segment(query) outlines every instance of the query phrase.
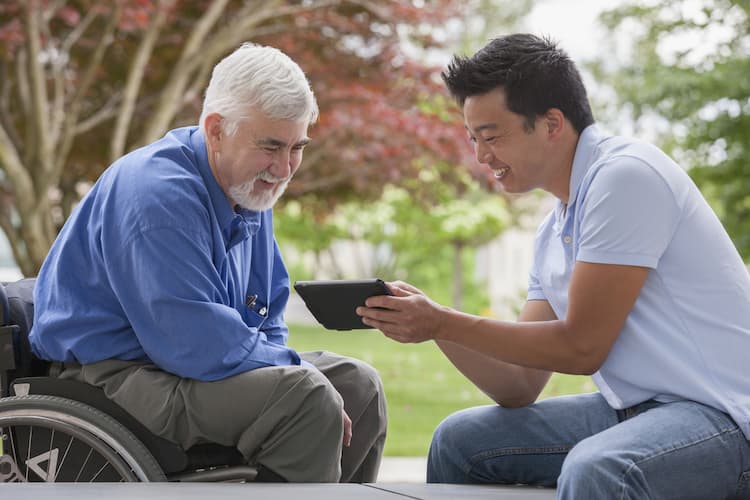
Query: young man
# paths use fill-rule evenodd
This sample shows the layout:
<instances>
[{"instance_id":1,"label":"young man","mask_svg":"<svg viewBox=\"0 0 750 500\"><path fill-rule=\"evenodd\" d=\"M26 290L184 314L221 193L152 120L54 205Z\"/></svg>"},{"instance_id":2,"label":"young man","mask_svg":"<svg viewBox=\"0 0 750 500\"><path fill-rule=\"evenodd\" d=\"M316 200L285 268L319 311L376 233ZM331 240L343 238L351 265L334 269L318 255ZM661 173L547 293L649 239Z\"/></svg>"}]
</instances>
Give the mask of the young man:
<instances>
[{"instance_id":1,"label":"young man","mask_svg":"<svg viewBox=\"0 0 750 500\"><path fill-rule=\"evenodd\" d=\"M557 486L559 499L647 498L720 498L750 495L750 378L746 369L750 343L750 276L727 234L688 175L659 149L641 142L605 134L595 124L579 73L568 56L547 39L521 34L497 38L470 58L456 57L442 76L461 109L479 162L486 164L506 191L519 194L538 187L554 195L559 201L538 230L527 301L516 323L467 315L436 304L409 284L391 283L394 297L372 297L359 312L365 321L401 343L435 340L453 364L499 405L467 409L448 417L435 432L429 455L428 482L514 483ZM553 372L592 375L600 392L535 401Z\"/></svg>"},{"instance_id":2,"label":"young man","mask_svg":"<svg viewBox=\"0 0 750 500\"><path fill-rule=\"evenodd\" d=\"M375 482L385 439L386 413L382 384L376 371L360 361L325 352L299 353L286 346L288 332L283 316L290 290L289 278L273 234L272 208L301 163L309 126L317 119L318 106L301 68L278 49L245 44L215 66L206 94L199 127L180 128L116 161L100 178L64 226L41 269L35 290L35 316L30 338L35 354L45 359L64 362L64 376L102 387L107 395L155 433L187 448L203 441L237 447L250 464L259 464L259 479L307 482Z\"/></svg>"}]
</instances>

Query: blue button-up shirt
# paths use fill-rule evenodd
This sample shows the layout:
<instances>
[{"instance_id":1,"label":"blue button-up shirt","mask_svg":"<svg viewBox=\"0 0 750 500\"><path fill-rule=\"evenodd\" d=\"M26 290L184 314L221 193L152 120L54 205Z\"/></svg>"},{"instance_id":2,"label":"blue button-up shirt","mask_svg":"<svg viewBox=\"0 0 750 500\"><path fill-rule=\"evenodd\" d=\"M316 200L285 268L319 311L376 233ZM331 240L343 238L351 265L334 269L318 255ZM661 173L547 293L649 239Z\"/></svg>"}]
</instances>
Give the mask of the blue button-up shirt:
<instances>
[{"instance_id":1,"label":"blue button-up shirt","mask_svg":"<svg viewBox=\"0 0 750 500\"><path fill-rule=\"evenodd\" d=\"M560 202L539 228L535 244L535 254L528 295L529 300L547 300L559 319L567 317L568 289L576 261L650 267L646 282L605 362L592 377L611 407L622 409L653 398L660 401L693 400L719 409L730 414L750 439L750 379L747 375L747 361L750 350L750 276L727 233L691 179L677 164L654 146L620 137L608 136L593 125L585 129L579 139L572 168L568 204Z\"/></svg>"},{"instance_id":2,"label":"blue button-up shirt","mask_svg":"<svg viewBox=\"0 0 750 500\"><path fill-rule=\"evenodd\" d=\"M285 346L288 330L282 318L289 294L289 278L273 235L272 212L234 211L210 170L203 133L196 127L175 129L157 142L127 154L106 170L65 224L41 268L35 290L35 317L30 339L33 350L40 358L86 364L108 359L149 361L176 375L203 380L217 380L263 366L300 364L298 353Z\"/></svg>"}]
</instances>

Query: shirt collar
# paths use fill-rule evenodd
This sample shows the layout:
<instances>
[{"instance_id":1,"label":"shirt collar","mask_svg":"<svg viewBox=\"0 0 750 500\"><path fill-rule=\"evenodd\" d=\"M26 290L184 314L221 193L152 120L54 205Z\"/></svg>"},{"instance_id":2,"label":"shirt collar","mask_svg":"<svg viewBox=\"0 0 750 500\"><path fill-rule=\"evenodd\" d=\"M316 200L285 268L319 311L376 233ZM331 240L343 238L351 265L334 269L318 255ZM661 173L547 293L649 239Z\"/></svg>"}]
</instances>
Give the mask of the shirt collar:
<instances>
[{"instance_id":1,"label":"shirt collar","mask_svg":"<svg viewBox=\"0 0 750 500\"><path fill-rule=\"evenodd\" d=\"M208 159L206 142L204 133L199 127L195 127L191 135L191 140L192 146L197 158L197 163L198 169L206 187L215 213L220 226L223 230L230 225L235 214L225 194L216 180L211 169Z\"/></svg>"},{"instance_id":2,"label":"shirt collar","mask_svg":"<svg viewBox=\"0 0 750 500\"><path fill-rule=\"evenodd\" d=\"M241 208L236 212L228 201L226 195L215 179L208 160L207 147L204 132L198 127L194 127L191 136L191 142L197 158L198 169L208 190L209 196L220 227L225 235L231 235L240 221L247 224L250 234L255 235L259 230L261 223L261 212Z\"/></svg>"},{"instance_id":3,"label":"shirt collar","mask_svg":"<svg viewBox=\"0 0 750 500\"><path fill-rule=\"evenodd\" d=\"M572 206L576 200L578 191L584 177L592 162L592 158L597 147L607 136L595 123L585 128L580 135L574 156L569 188L569 196L567 206Z\"/></svg>"}]
</instances>

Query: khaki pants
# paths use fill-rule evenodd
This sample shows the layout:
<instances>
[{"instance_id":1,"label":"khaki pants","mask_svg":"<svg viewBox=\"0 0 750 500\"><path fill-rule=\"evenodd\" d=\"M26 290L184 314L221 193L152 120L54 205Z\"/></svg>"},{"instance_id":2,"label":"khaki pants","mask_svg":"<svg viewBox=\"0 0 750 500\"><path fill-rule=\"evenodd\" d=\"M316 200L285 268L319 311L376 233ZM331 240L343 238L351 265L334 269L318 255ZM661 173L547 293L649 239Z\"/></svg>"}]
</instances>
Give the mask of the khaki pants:
<instances>
[{"instance_id":1,"label":"khaki pants","mask_svg":"<svg viewBox=\"0 0 750 500\"><path fill-rule=\"evenodd\" d=\"M87 365L66 365L61 377L75 379L102 388L107 396L130 413L153 433L176 443L186 449L198 443L212 442L227 446L236 446L250 464L260 464L291 482L376 482L386 434L386 404L382 383L376 371L364 362L323 351L299 353L303 359L313 364L317 369L294 366L264 367L214 382L206 382L182 378L160 370L154 364L109 360ZM353 434L350 446L342 449L343 423L341 411L343 405L352 421Z\"/></svg>"}]
</instances>

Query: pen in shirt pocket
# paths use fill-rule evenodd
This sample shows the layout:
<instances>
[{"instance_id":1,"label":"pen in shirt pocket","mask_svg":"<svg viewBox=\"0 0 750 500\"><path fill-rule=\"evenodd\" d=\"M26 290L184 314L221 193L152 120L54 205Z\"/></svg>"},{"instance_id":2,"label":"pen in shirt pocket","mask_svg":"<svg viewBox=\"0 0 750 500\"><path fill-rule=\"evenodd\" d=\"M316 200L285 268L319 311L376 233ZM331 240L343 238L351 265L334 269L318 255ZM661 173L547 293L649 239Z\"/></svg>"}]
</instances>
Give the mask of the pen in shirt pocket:
<instances>
[{"instance_id":1,"label":"pen in shirt pocket","mask_svg":"<svg viewBox=\"0 0 750 500\"><path fill-rule=\"evenodd\" d=\"M246 306L258 314L262 316L266 316L267 311L267 307L262 305L258 301L258 294L254 294L246 296L246 303L245 301Z\"/></svg>"}]
</instances>

